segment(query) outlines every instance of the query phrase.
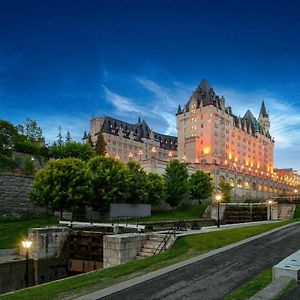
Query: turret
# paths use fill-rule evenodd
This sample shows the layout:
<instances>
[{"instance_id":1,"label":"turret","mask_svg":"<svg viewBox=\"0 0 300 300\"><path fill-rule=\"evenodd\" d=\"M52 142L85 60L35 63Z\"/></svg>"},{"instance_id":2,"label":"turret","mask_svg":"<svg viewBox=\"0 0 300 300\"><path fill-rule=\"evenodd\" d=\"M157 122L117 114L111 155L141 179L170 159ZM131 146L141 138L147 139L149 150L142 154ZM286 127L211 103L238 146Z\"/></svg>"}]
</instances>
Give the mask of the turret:
<instances>
[{"instance_id":1,"label":"turret","mask_svg":"<svg viewBox=\"0 0 300 300\"><path fill-rule=\"evenodd\" d=\"M263 133L265 134L269 132L270 126L269 116L266 110L265 105L263 100L262 102L258 119L258 121L261 125Z\"/></svg>"}]
</instances>

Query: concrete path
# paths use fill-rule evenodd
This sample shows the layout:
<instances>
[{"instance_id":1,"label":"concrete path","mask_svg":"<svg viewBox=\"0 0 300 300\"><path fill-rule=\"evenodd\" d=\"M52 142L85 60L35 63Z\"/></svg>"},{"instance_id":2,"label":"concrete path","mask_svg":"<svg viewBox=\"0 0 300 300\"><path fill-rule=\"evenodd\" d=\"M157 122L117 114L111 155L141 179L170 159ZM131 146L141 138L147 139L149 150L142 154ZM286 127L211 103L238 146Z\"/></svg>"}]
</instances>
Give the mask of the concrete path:
<instances>
[{"instance_id":1,"label":"concrete path","mask_svg":"<svg viewBox=\"0 0 300 300\"><path fill-rule=\"evenodd\" d=\"M255 295L248 300L270 300L275 298L292 280L291 278L287 277L281 277L276 280L272 282L266 287L260 291Z\"/></svg>"},{"instance_id":2,"label":"concrete path","mask_svg":"<svg viewBox=\"0 0 300 300\"><path fill-rule=\"evenodd\" d=\"M106 298L104 299L120 299L124 300L128 299L132 300L139 299L201 299L205 300L222 299L229 293L257 275L267 268L273 266L284 258L300 248L300 226L298 222L297 224L290 224L281 229L276 229L270 232L215 250L208 253L154 272L139 277L79 298L81 300Z\"/></svg>"}]
</instances>

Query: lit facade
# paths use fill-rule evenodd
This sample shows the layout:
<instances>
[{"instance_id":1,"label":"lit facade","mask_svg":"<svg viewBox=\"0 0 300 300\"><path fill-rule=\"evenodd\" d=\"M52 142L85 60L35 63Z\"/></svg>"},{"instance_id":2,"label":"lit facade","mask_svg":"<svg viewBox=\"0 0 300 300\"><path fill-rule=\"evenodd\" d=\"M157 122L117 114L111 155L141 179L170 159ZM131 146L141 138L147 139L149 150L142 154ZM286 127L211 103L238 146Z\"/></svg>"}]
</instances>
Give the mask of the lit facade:
<instances>
[{"instance_id":1,"label":"lit facade","mask_svg":"<svg viewBox=\"0 0 300 300\"><path fill-rule=\"evenodd\" d=\"M249 109L243 117L239 117L233 114L231 108L225 106L225 99L216 95L213 90L204 79L193 93L190 99L183 109L179 107L177 115L178 145L178 158L189 163L212 164L221 166L248 174L271 177L273 172L273 153L274 141L269 132L270 122L263 102L261 108L259 118L255 118Z\"/></svg>"},{"instance_id":2,"label":"lit facade","mask_svg":"<svg viewBox=\"0 0 300 300\"><path fill-rule=\"evenodd\" d=\"M177 137L162 134L152 131L146 122L139 118L137 124L132 124L109 117L105 116L101 117L95 117L90 120L90 133L83 136L83 143L87 143L90 136L94 145L97 139L98 133L102 132L106 145L107 155L125 162L132 160L139 161L143 161L152 158L164 161L166 161L177 155Z\"/></svg>"}]
</instances>

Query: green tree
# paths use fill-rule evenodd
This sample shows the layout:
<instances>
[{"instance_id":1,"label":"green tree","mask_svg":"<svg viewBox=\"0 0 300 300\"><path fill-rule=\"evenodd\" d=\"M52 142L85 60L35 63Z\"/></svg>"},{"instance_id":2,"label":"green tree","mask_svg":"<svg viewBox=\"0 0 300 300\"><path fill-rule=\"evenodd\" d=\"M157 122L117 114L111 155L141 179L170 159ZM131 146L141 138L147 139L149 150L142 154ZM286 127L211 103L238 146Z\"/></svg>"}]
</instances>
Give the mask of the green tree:
<instances>
[{"instance_id":1,"label":"green tree","mask_svg":"<svg viewBox=\"0 0 300 300\"><path fill-rule=\"evenodd\" d=\"M71 135L69 131L67 131L65 142L68 143L72 141Z\"/></svg>"},{"instance_id":2,"label":"green tree","mask_svg":"<svg viewBox=\"0 0 300 300\"><path fill-rule=\"evenodd\" d=\"M50 157L59 158L69 158L67 157L79 158L83 160L87 160L91 158L95 155L94 149L88 144L83 144L76 142L69 142L62 145L54 144L50 147L49 152Z\"/></svg>"},{"instance_id":3,"label":"green tree","mask_svg":"<svg viewBox=\"0 0 300 300\"><path fill-rule=\"evenodd\" d=\"M58 136L57 134L58 141L57 139L56 143L58 146L62 146L64 144L62 134L62 129L60 125L58 128Z\"/></svg>"},{"instance_id":4,"label":"green tree","mask_svg":"<svg viewBox=\"0 0 300 300\"><path fill-rule=\"evenodd\" d=\"M222 202L229 202L231 198L231 191L233 187L228 183L227 183L223 180L221 180L219 184L218 189L220 191L222 198Z\"/></svg>"},{"instance_id":5,"label":"green tree","mask_svg":"<svg viewBox=\"0 0 300 300\"><path fill-rule=\"evenodd\" d=\"M0 153L4 154L8 154L12 149L13 148L16 141L18 140L19 136L17 130L14 126L13 124L4 120L0 120Z\"/></svg>"},{"instance_id":6,"label":"green tree","mask_svg":"<svg viewBox=\"0 0 300 300\"><path fill-rule=\"evenodd\" d=\"M145 172L139 163L132 161L131 161L126 164L127 168L127 177L126 184L128 195L127 202L130 203L146 203L147 201L147 176Z\"/></svg>"},{"instance_id":7,"label":"green tree","mask_svg":"<svg viewBox=\"0 0 300 300\"><path fill-rule=\"evenodd\" d=\"M156 173L148 173L147 176L147 188L148 198L147 202L150 204L154 205L159 203L164 200L165 200L166 194L166 187L164 179L162 176Z\"/></svg>"},{"instance_id":8,"label":"green tree","mask_svg":"<svg viewBox=\"0 0 300 300\"><path fill-rule=\"evenodd\" d=\"M127 199L126 182L126 178L127 172L124 164L119 161L110 158L100 157L98 156L93 158L88 162L87 167L88 172L91 176L92 185L94 190L95 198L89 202L89 206L98 211L103 215L109 211L110 207L110 203L119 202L123 202Z\"/></svg>"},{"instance_id":9,"label":"green tree","mask_svg":"<svg viewBox=\"0 0 300 300\"><path fill-rule=\"evenodd\" d=\"M96 154L100 156L104 156L106 153L106 146L104 138L102 132L99 132L97 138L95 146L95 150Z\"/></svg>"},{"instance_id":10,"label":"green tree","mask_svg":"<svg viewBox=\"0 0 300 300\"><path fill-rule=\"evenodd\" d=\"M85 167L84 162L79 159L73 158L65 158L67 159L54 160L50 161L45 167L36 172L35 176L29 196L31 201L38 206L43 207L52 212L59 211L61 218L64 211L68 211L75 212L93 197L93 192L90 177Z\"/></svg>"},{"instance_id":11,"label":"green tree","mask_svg":"<svg viewBox=\"0 0 300 300\"><path fill-rule=\"evenodd\" d=\"M24 137L26 140L39 145L44 145L45 141L42 131L41 127L39 127L36 121L29 118L27 118L24 125L18 125L17 128L20 135L24 136Z\"/></svg>"},{"instance_id":12,"label":"green tree","mask_svg":"<svg viewBox=\"0 0 300 300\"><path fill-rule=\"evenodd\" d=\"M94 143L93 143L90 133L88 136L88 144L92 146L93 147L94 147Z\"/></svg>"},{"instance_id":13,"label":"green tree","mask_svg":"<svg viewBox=\"0 0 300 300\"><path fill-rule=\"evenodd\" d=\"M166 168L164 176L166 184L166 200L173 208L179 205L183 200L186 196L188 191L188 171L186 165L177 160L172 160Z\"/></svg>"},{"instance_id":14,"label":"green tree","mask_svg":"<svg viewBox=\"0 0 300 300\"><path fill-rule=\"evenodd\" d=\"M210 197L213 191L213 187L212 180L210 176L204 172L198 169L195 173L191 174L190 178L189 179L189 188L191 196L195 199L201 200L202 199L206 199Z\"/></svg>"}]
</instances>

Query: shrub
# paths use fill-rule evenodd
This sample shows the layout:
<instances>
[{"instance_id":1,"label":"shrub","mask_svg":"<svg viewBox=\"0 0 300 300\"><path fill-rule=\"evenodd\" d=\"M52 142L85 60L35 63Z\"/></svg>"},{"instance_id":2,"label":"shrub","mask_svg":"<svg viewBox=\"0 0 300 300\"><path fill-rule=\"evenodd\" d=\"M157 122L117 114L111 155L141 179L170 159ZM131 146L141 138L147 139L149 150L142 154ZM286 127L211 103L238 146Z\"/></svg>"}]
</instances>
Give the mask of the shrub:
<instances>
[{"instance_id":1,"label":"shrub","mask_svg":"<svg viewBox=\"0 0 300 300\"><path fill-rule=\"evenodd\" d=\"M17 166L16 162L11 158L4 155L0 154L0 171L13 171Z\"/></svg>"},{"instance_id":2,"label":"shrub","mask_svg":"<svg viewBox=\"0 0 300 300\"><path fill-rule=\"evenodd\" d=\"M23 141L19 141L14 144L14 150L18 152L30 154L37 156L39 156L40 152L40 147L33 143L29 141L25 140Z\"/></svg>"},{"instance_id":3,"label":"shrub","mask_svg":"<svg viewBox=\"0 0 300 300\"><path fill-rule=\"evenodd\" d=\"M24 168L24 173L28 175L32 175L33 174L35 169L35 165L34 160L33 162L30 158L26 157L24 160L24 165L23 170Z\"/></svg>"}]
</instances>

